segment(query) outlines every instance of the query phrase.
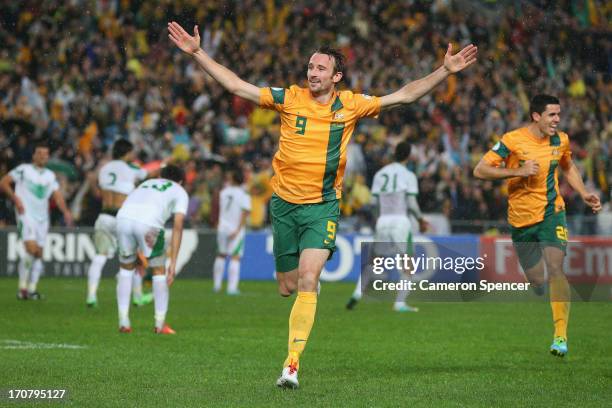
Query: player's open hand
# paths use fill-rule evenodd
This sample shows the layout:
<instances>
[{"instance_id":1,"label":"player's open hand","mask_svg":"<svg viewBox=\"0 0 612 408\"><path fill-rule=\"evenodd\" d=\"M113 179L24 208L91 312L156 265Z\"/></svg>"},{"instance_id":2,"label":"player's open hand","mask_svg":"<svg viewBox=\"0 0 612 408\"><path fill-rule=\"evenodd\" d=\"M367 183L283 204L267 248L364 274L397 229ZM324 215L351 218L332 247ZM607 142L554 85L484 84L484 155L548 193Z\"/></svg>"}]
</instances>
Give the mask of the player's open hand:
<instances>
[{"instance_id":1,"label":"player's open hand","mask_svg":"<svg viewBox=\"0 0 612 408\"><path fill-rule=\"evenodd\" d=\"M63 213L64 223L65 223L67 227L74 227L74 220L71 212L69 211L65 211L67 212Z\"/></svg>"},{"instance_id":2,"label":"player's open hand","mask_svg":"<svg viewBox=\"0 0 612 408\"><path fill-rule=\"evenodd\" d=\"M456 54L452 56L452 45L453 44L449 43L445 57L444 62L444 68L451 73L455 73L460 71L466 68L477 61L477 47L472 44L468 45Z\"/></svg>"},{"instance_id":3,"label":"player's open hand","mask_svg":"<svg viewBox=\"0 0 612 408\"><path fill-rule=\"evenodd\" d=\"M199 33L198 26L194 26L194 35L192 36L187 33L178 23L174 22L169 22L168 27L169 34L168 36L173 43L183 51L189 54L193 54L200 49L200 37Z\"/></svg>"},{"instance_id":4,"label":"player's open hand","mask_svg":"<svg viewBox=\"0 0 612 408\"><path fill-rule=\"evenodd\" d=\"M591 193L587 193L582 197L584 202L592 209L593 213L595 213L599 212L602 208L602 207L599 196L597 194Z\"/></svg>"},{"instance_id":5,"label":"player's open hand","mask_svg":"<svg viewBox=\"0 0 612 408\"><path fill-rule=\"evenodd\" d=\"M521 177L529 177L535 175L539 172L539 165L537 161L533 160L528 160L524 162L524 163L518 170L518 175Z\"/></svg>"},{"instance_id":6,"label":"player's open hand","mask_svg":"<svg viewBox=\"0 0 612 408\"><path fill-rule=\"evenodd\" d=\"M19 197L15 195L14 198L14 204L17 211L20 215L24 214L24 207L23 203Z\"/></svg>"},{"instance_id":7,"label":"player's open hand","mask_svg":"<svg viewBox=\"0 0 612 408\"><path fill-rule=\"evenodd\" d=\"M423 233L427 231L429 229L430 225L428 221L426 219L422 218L418 220L419 225L419 229L421 233Z\"/></svg>"},{"instance_id":8,"label":"player's open hand","mask_svg":"<svg viewBox=\"0 0 612 408\"><path fill-rule=\"evenodd\" d=\"M170 286L173 284L176 274L176 264L172 262L171 262L167 270L167 275L166 277L168 286Z\"/></svg>"}]
</instances>

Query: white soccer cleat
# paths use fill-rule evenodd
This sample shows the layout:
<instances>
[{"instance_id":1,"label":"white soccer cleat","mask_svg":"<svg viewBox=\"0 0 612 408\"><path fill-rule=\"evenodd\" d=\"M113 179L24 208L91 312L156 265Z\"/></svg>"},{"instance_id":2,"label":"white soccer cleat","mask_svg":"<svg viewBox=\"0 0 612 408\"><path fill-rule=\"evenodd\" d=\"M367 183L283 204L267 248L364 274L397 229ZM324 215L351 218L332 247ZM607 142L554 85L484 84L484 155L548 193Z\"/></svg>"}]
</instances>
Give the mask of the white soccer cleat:
<instances>
[{"instance_id":1,"label":"white soccer cleat","mask_svg":"<svg viewBox=\"0 0 612 408\"><path fill-rule=\"evenodd\" d=\"M404 303L405 304L394 304L393 309L394 311L399 312L418 312L419 310L419 308L408 305Z\"/></svg>"},{"instance_id":2,"label":"white soccer cleat","mask_svg":"<svg viewBox=\"0 0 612 408\"><path fill-rule=\"evenodd\" d=\"M290 389L298 389L299 385L297 377L297 368L293 365L289 365L283 369L281 376L277 379L276 385L281 388Z\"/></svg>"}]
</instances>

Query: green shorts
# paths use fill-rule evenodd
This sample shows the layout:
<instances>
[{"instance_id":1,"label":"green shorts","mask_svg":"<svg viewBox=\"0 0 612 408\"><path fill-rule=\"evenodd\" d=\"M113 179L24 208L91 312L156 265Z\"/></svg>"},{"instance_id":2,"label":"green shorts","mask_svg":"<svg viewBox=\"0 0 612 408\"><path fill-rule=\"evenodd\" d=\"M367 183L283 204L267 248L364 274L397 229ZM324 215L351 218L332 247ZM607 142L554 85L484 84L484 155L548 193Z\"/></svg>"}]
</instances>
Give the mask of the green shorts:
<instances>
[{"instance_id":1,"label":"green shorts","mask_svg":"<svg viewBox=\"0 0 612 408\"><path fill-rule=\"evenodd\" d=\"M311 204L295 204L287 202L274 194L270 202L270 212L272 224L273 240L273 251L275 259L276 272L288 272L297 268L299 263L299 257L302 251L307 248L330 249L330 259L335 249L336 232L340 213L339 208L339 200L326 201L321 203Z\"/></svg>"},{"instance_id":2,"label":"green shorts","mask_svg":"<svg viewBox=\"0 0 612 408\"><path fill-rule=\"evenodd\" d=\"M517 253L522 268L526 270L536 265L541 260L543 247L555 247L560 249L566 254L568 234L565 210L544 218L544 220L536 224L519 228L511 227L513 245Z\"/></svg>"}]
</instances>

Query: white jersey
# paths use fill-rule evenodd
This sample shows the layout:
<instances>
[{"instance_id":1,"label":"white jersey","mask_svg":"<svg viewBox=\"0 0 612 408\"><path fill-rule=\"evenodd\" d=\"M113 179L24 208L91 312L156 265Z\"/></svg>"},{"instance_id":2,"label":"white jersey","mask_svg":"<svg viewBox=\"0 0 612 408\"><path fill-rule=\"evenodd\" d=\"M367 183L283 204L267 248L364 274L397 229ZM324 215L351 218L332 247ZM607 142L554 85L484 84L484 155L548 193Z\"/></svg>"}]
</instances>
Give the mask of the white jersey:
<instances>
[{"instance_id":1,"label":"white jersey","mask_svg":"<svg viewBox=\"0 0 612 408\"><path fill-rule=\"evenodd\" d=\"M127 195L133 190L138 182L146 178L148 174L147 171L136 166L127 163L121 160L113 160L103 165L98 174L98 183L101 189L115 192Z\"/></svg>"},{"instance_id":2,"label":"white jersey","mask_svg":"<svg viewBox=\"0 0 612 408\"><path fill-rule=\"evenodd\" d=\"M218 230L221 231L232 233L237 229L240 224L242 213L244 211L251 211L251 199L244 189L238 186L229 186L222 189L220 193L220 210Z\"/></svg>"},{"instance_id":3,"label":"white jersey","mask_svg":"<svg viewBox=\"0 0 612 408\"><path fill-rule=\"evenodd\" d=\"M9 174L15 183L15 194L22 200L24 207L24 215L34 221L47 222L49 219L49 199L53 192L59 189L59 185L54 172L46 168L41 168L37 167L32 164L22 164L11 170Z\"/></svg>"},{"instance_id":4,"label":"white jersey","mask_svg":"<svg viewBox=\"0 0 612 408\"><path fill-rule=\"evenodd\" d=\"M395 162L385 166L375 174L372 186L372 194L378 198L380 216L389 215L402 215L407 216L407 212L408 208L406 195L418 195L418 183L415 174L407 169L404 165Z\"/></svg>"},{"instance_id":5,"label":"white jersey","mask_svg":"<svg viewBox=\"0 0 612 408\"><path fill-rule=\"evenodd\" d=\"M165 224L172 215L176 213L186 214L188 207L188 195L182 186L170 180L159 178L147 180L139 185L135 190L130 193L117 214L117 218L123 218L133 220L152 227L163 228Z\"/></svg>"}]
</instances>

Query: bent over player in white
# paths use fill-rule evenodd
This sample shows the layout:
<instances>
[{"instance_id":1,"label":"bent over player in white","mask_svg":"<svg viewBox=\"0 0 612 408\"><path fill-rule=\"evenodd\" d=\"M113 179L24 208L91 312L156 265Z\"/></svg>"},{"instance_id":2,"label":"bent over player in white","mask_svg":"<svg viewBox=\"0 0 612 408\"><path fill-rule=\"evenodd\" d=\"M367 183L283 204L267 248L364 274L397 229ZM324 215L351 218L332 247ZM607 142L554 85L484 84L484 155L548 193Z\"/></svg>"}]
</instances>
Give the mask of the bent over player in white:
<instances>
[{"instance_id":1,"label":"bent over player in white","mask_svg":"<svg viewBox=\"0 0 612 408\"><path fill-rule=\"evenodd\" d=\"M398 244L394 250L402 254L413 255L412 228L408 212L412 213L418 221L421 232L425 231L428 225L422 215L416 198L418 194L418 182L415 174L408 170L406 166L411 152L411 145L407 142L401 142L396 146L395 155L396 161L381 168L374 176L372 188L372 193L377 199L379 211L379 217L376 224L375 242L389 242ZM397 295L393 308L397 312L417 312L418 308L407 305L405 301L409 290L400 290ZM346 307L351 311L362 296L362 278L360 274L355 290ZM402 271L403 274L409 271Z\"/></svg>"},{"instance_id":2,"label":"bent over player in white","mask_svg":"<svg viewBox=\"0 0 612 408\"><path fill-rule=\"evenodd\" d=\"M129 140L121 139L114 143L112 151L112 160L103 165L98 174L98 183L102 200L102 209L95 223L94 230L94 239L96 254L92 260L88 273L88 290L86 303L90 308L98 305L97 292L103 268L108 259L113 258L117 249L116 228L116 214L128 195L134 188L137 183L148 177L153 177L160 173L156 170L149 172L130 163L134 159L133 145ZM133 288L134 292L134 304L142 304L142 277L137 272L134 276Z\"/></svg>"},{"instance_id":3,"label":"bent over player in white","mask_svg":"<svg viewBox=\"0 0 612 408\"><path fill-rule=\"evenodd\" d=\"M219 223L217 231L217 241L218 253L213 268L214 291L218 293L221 289L226 258L230 257L228 272L228 279L227 292L230 296L239 294L238 286L240 273L240 260L244 252L245 231L246 221L251 208L251 200L249 195L241 186L244 180L241 169L234 168L228 172L229 184L220 191L220 208Z\"/></svg>"},{"instance_id":4,"label":"bent over player in white","mask_svg":"<svg viewBox=\"0 0 612 408\"><path fill-rule=\"evenodd\" d=\"M59 185L54 172L46 168L49 157L49 148L44 142L36 145L33 155L31 164L22 164L13 169L0 180L0 188L13 202L17 213L16 216L18 224L19 238L23 243L25 248L24 256L20 258L18 267L19 283L18 299L23 300L29 299L38 300L41 296L37 290L37 284L44 267L42 259L44 247L49 227L49 198L52 196L63 215L65 224L69 226L73 224L72 216L59 189ZM15 192L11 187L11 183L15 183Z\"/></svg>"},{"instance_id":5,"label":"bent over player in white","mask_svg":"<svg viewBox=\"0 0 612 408\"><path fill-rule=\"evenodd\" d=\"M119 246L120 269L117 278L117 296L120 332L128 334L132 331L129 316L131 286L139 250L148 260L148 265L153 269L153 292L155 307L155 334L172 334L176 333L165 322L169 298L169 287L175 278L177 258L182 238L183 225L188 206L188 195L181 185L184 179L183 169L173 165L162 168L161 177L145 181L129 194L117 215L117 234ZM169 254L170 260L166 276L165 257L164 224L174 215L172 236Z\"/></svg>"}]
</instances>

